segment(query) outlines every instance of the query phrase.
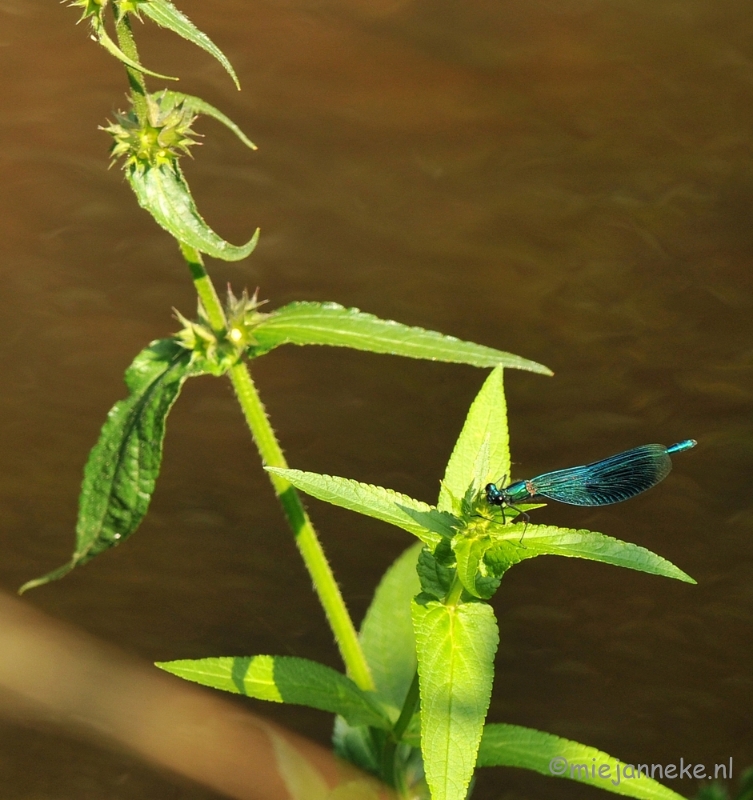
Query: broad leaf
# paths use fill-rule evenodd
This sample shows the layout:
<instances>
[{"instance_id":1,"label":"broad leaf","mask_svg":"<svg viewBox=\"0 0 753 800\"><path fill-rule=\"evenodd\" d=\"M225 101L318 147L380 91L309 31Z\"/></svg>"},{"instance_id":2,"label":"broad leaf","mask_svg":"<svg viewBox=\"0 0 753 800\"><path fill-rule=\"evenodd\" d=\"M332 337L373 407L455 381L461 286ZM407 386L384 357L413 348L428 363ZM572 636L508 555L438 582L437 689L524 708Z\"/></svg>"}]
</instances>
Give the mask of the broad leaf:
<instances>
[{"instance_id":1,"label":"broad leaf","mask_svg":"<svg viewBox=\"0 0 753 800\"><path fill-rule=\"evenodd\" d=\"M372 696L360 690L349 678L324 665L302 658L260 655L252 657L225 657L159 662L158 667L179 677L210 687L268 701L302 705L338 714L354 725L367 725L388 730L391 722Z\"/></svg>"},{"instance_id":2,"label":"broad leaf","mask_svg":"<svg viewBox=\"0 0 753 800\"><path fill-rule=\"evenodd\" d=\"M503 383L503 370L499 366L488 377L474 400L448 463L440 492L438 506L441 510L461 514L463 497L468 501L488 483L496 482L510 474L510 460L507 412ZM483 460L484 474L479 474L479 453L487 453Z\"/></svg>"},{"instance_id":3,"label":"broad leaf","mask_svg":"<svg viewBox=\"0 0 753 800\"><path fill-rule=\"evenodd\" d=\"M154 341L138 355L125 374L125 380L130 392L129 396L114 406L87 461L79 504L75 552L67 564L43 577L26 583L20 592L64 576L76 566L84 563L129 537L136 529L147 511L160 469L166 418L187 377L193 373L192 354L172 339Z\"/></svg>"},{"instance_id":4,"label":"broad leaf","mask_svg":"<svg viewBox=\"0 0 753 800\"><path fill-rule=\"evenodd\" d=\"M376 696L391 709L393 718L397 718L416 670L416 654L411 612L411 600L420 590L416 567L417 558L424 546L420 543L416 543L399 556L382 578L361 627L359 638L376 686ZM381 764L377 745L372 732L365 728L350 726L339 716L335 723L333 742L336 754L373 774L379 774Z\"/></svg>"},{"instance_id":5,"label":"broad leaf","mask_svg":"<svg viewBox=\"0 0 753 800\"><path fill-rule=\"evenodd\" d=\"M243 246L233 246L216 234L207 224L199 214L179 166L175 163L143 168L130 167L126 171L126 175L140 205L151 213L157 223L180 241L210 256L227 261L237 261L247 257L256 247L259 234L258 228L250 240Z\"/></svg>"},{"instance_id":6,"label":"broad leaf","mask_svg":"<svg viewBox=\"0 0 753 800\"><path fill-rule=\"evenodd\" d=\"M513 525L492 525L489 530L496 532L498 539L497 545L486 552L486 562L502 565L508 562L507 566L525 559L547 554L581 558L610 564L692 583L697 582L666 559L645 548L596 532L538 525L526 525L519 523ZM496 574L501 575L505 568L497 569Z\"/></svg>"},{"instance_id":7,"label":"broad leaf","mask_svg":"<svg viewBox=\"0 0 753 800\"><path fill-rule=\"evenodd\" d=\"M482 741L479 749L477 767L500 766L522 767L550 776L572 779L613 793L644 800L682 800L681 796L644 774L651 771L651 765L642 765L645 769L639 771L641 764L629 765L595 748L533 729L507 724L490 724L484 728Z\"/></svg>"},{"instance_id":8,"label":"broad leaf","mask_svg":"<svg viewBox=\"0 0 753 800\"><path fill-rule=\"evenodd\" d=\"M498 632L494 614L490 606L484 603L469 603L452 607L435 601L422 605L413 601L413 615L419 665L422 749L427 779L434 800L464 800L476 764L478 748L490 699L493 677L493 661L498 643Z\"/></svg>"},{"instance_id":9,"label":"broad leaf","mask_svg":"<svg viewBox=\"0 0 753 800\"><path fill-rule=\"evenodd\" d=\"M515 355L424 329L382 319L354 308L349 309L334 303L295 302L274 311L253 331L259 345L250 351L251 356L259 355L283 344L307 345L312 344L346 347L365 351L447 362L468 364L480 367L493 367L500 365L546 374L552 374L546 367Z\"/></svg>"},{"instance_id":10,"label":"broad leaf","mask_svg":"<svg viewBox=\"0 0 753 800\"><path fill-rule=\"evenodd\" d=\"M240 90L238 78L229 60L207 35L200 31L186 16L167 0L151 0L138 5L138 11L143 11L154 23L171 30L183 38L203 49L219 61L231 77L236 86Z\"/></svg>"},{"instance_id":11,"label":"broad leaf","mask_svg":"<svg viewBox=\"0 0 753 800\"><path fill-rule=\"evenodd\" d=\"M378 586L360 629L360 641L375 683L377 696L384 702L396 709L401 708L416 670L416 654L411 612L411 600L421 589L416 569L418 559L423 544L417 543L405 551L386 572Z\"/></svg>"},{"instance_id":12,"label":"broad leaf","mask_svg":"<svg viewBox=\"0 0 753 800\"><path fill-rule=\"evenodd\" d=\"M248 147L253 150L257 149L256 145L246 136L236 123L215 107L198 97L169 90L165 90L160 94L172 101L175 106L182 103L187 110L195 114L202 114L211 117L215 119L224 125L230 130Z\"/></svg>"},{"instance_id":13,"label":"broad leaf","mask_svg":"<svg viewBox=\"0 0 753 800\"><path fill-rule=\"evenodd\" d=\"M417 567L417 573L420 582L422 593L439 600L443 599L449 592L455 579L456 572L455 565L455 556L452 549L450 540L443 540L432 552L429 548L425 548L420 552Z\"/></svg>"},{"instance_id":14,"label":"broad leaf","mask_svg":"<svg viewBox=\"0 0 753 800\"><path fill-rule=\"evenodd\" d=\"M452 515L441 512L434 507L392 490L344 478L297 470L267 467L267 471L280 476L305 493L324 501L386 522L401 528L413 534L426 544L435 547L442 537L451 537L454 533L454 525L456 521Z\"/></svg>"},{"instance_id":15,"label":"broad leaf","mask_svg":"<svg viewBox=\"0 0 753 800\"><path fill-rule=\"evenodd\" d=\"M500 578L495 574L489 574L484 560L484 556L494 542L487 536L458 536L452 542L452 547L457 560L457 575L466 590L475 597L487 599L491 597L500 585Z\"/></svg>"}]
</instances>

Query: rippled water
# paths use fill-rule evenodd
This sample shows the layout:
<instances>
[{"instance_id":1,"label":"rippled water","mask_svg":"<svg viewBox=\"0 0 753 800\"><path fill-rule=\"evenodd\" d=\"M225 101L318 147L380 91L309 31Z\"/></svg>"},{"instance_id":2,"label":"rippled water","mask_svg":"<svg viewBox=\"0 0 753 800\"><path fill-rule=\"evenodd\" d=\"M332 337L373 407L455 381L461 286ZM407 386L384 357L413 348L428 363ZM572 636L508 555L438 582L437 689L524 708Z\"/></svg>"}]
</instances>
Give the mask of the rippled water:
<instances>
[{"instance_id":1,"label":"rippled water","mask_svg":"<svg viewBox=\"0 0 753 800\"><path fill-rule=\"evenodd\" d=\"M205 217L233 242L244 242L257 224L263 229L259 249L243 264L210 264L218 285L257 287L273 308L294 299L330 300L514 352L550 365L556 377L507 373L516 478L589 461L638 444L696 438L700 447L675 458L675 471L660 487L626 504L592 510L550 505L535 520L600 531L639 543L667 557L699 581L696 587L597 564L548 557L526 562L509 573L494 600L502 634L491 719L536 727L596 746L627 761L717 763L733 757L737 773L753 761L751 646L753 324L750 263L753 256L753 10L732 0L549 1L296 0L191 2L178 3L228 54L244 85L239 95L218 65L164 31L137 29L146 65L183 76L180 89L200 95L229 113L260 147L253 155L212 122L187 172ZM108 409L123 394L122 371L146 342L175 330L171 308L193 313L194 292L172 242L136 205L118 170L107 170L107 138L95 128L124 103L124 76L75 21L77 11L38 0L1 0L0 5L0 240L2 247L0 579L6 591L68 559L82 466ZM28 595L29 602L149 660L252 653L296 654L339 666L338 657L226 383L203 378L189 383L170 420L163 473L151 513L134 539L62 581ZM258 362L254 372L292 466L376 482L433 502L447 456L484 373L470 368L311 348L283 348ZM212 797L121 756L9 721L0 725L2 779L13 797ZM408 534L311 501L310 508L350 606L359 619L382 571L411 540ZM597 797L594 790L502 768L480 777L480 800ZM319 713L254 705L254 709L325 742L330 720ZM672 787L689 796L696 782L675 781Z\"/></svg>"}]
</instances>

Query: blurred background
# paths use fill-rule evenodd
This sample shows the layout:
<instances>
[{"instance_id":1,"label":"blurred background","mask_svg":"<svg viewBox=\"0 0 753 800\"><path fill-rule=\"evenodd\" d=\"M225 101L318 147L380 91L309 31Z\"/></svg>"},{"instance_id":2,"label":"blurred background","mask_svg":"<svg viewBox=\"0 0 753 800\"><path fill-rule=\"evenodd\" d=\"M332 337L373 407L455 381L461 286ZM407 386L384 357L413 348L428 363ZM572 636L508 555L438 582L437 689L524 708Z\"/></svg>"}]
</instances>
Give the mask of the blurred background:
<instances>
[{"instance_id":1,"label":"blurred background","mask_svg":"<svg viewBox=\"0 0 753 800\"><path fill-rule=\"evenodd\" d=\"M520 354L552 367L554 378L509 371L506 378L516 479L591 461L639 444L697 438L699 447L674 459L675 470L661 486L629 502L596 510L549 504L534 521L595 530L649 547L696 578L697 587L595 563L549 557L527 561L509 572L493 601L502 634L490 719L533 727L584 742L632 763L734 763L736 775L753 762L752 400L753 346L753 8L732 0L466 0L180 0L179 7L224 50L240 74L241 94L212 58L152 24L135 27L145 66L182 77L179 89L202 96L235 119L260 148L252 154L218 123L200 121L203 143L185 169L204 218L232 243L242 243L260 225L261 242L247 262L208 264L217 286L258 288L273 308L296 299L331 301ZM3 288L0 294L0 585L7 594L70 557L83 464L111 405L125 395L122 373L140 348L178 329L171 308L194 315L194 288L172 240L139 208L119 169L107 170L109 138L96 128L126 105L124 73L76 22L79 10L40 0L0 0L0 239ZM340 669L338 654L226 380L189 380L168 424L163 472L147 520L129 541L57 583L30 592L23 601L144 661L265 653L310 657ZM332 349L286 347L251 365L291 466L376 482L433 503L455 438L485 371ZM67 725L24 713L0 702L0 795L34 799L221 798L115 747L82 740ZM408 533L310 500L308 505L353 615L360 621L382 572L412 541ZM485 800L597 798L597 790L509 768L482 772L474 797ZM327 745L332 719L320 712L244 701L246 707ZM675 780L670 787L688 797L697 781ZM0 665L6 656L0 618Z\"/></svg>"}]
</instances>

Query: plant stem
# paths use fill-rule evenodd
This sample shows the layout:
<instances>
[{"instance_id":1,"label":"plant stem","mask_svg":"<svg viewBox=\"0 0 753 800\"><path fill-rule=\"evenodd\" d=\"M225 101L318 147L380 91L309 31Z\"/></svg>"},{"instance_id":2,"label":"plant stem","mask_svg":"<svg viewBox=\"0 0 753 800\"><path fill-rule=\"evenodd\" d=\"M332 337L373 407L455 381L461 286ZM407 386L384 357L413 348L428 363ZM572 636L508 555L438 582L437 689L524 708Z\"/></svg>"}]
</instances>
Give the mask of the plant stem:
<instances>
[{"instance_id":1,"label":"plant stem","mask_svg":"<svg viewBox=\"0 0 753 800\"><path fill-rule=\"evenodd\" d=\"M143 74L129 66L125 65L131 92L131 96L135 112L140 122L144 123L148 117L148 113L146 99L147 91ZM116 26L116 34L119 46L125 55L135 62L140 63L139 56L128 14L124 14Z\"/></svg>"},{"instance_id":2,"label":"plant stem","mask_svg":"<svg viewBox=\"0 0 753 800\"><path fill-rule=\"evenodd\" d=\"M463 584L456 575L448 593L443 602L446 605L453 606L457 605L461 597L463 590Z\"/></svg>"},{"instance_id":3,"label":"plant stem","mask_svg":"<svg viewBox=\"0 0 753 800\"><path fill-rule=\"evenodd\" d=\"M333 574L312 524L294 487L281 476L271 475L271 481L293 531L297 545L334 634L349 676L363 690L374 691L374 684L354 627ZM287 464L245 362L230 368L229 375L264 465L287 468Z\"/></svg>"},{"instance_id":4,"label":"plant stem","mask_svg":"<svg viewBox=\"0 0 753 800\"><path fill-rule=\"evenodd\" d=\"M227 323L221 302L215 288L204 267L201 255L195 248L180 242L181 253L188 264L196 291L212 328L217 333L223 332L226 327Z\"/></svg>"},{"instance_id":5,"label":"plant stem","mask_svg":"<svg viewBox=\"0 0 753 800\"><path fill-rule=\"evenodd\" d=\"M374 691L375 687L355 629L338 586L312 524L294 487L285 479L270 473L271 482L292 530L299 550L334 634L349 676L363 690ZM288 468L283 452L272 428L246 363L238 363L230 369L229 376L255 443L265 465ZM226 328L226 320L218 295L204 267L200 253L190 246L181 243L181 250L189 266L196 290L212 327L219 333Z\"/></svg>"},{"instance_id":6,"label":"plant stem","mask_svg":"<svg viewBox=\"0 0 753 800\"><path fill-rule=\"evenodd\" d=\"M419 705L420 696L418 671L416 671L405 698L400 715L384 744L381 757L381 777L389 785L395 788L400 792L404 792L404 776L398 773L396 761L397 748Z\"/></svg>"},{"instance_id":7,"label":"plant stem","mask_svg":"<svg viewBox=\"0 0 753 800\"><path fill-rule=\"evenodd\" d=\"M393 728L393 734L396 739L400 741L412 718L418 707L420 698L419 685L419 676L417 670L406 695L400 715Z\"/></svg>"}]
</instances>

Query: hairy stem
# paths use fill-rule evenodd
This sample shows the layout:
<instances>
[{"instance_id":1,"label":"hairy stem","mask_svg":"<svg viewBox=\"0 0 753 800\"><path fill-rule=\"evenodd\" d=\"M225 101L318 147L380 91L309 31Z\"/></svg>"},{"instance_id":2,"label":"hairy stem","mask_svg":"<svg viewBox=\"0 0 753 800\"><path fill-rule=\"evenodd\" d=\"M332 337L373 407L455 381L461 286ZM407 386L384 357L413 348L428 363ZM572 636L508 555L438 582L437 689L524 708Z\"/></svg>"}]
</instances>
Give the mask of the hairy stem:
<instances>
[{"instance_id":1,"label":"hairy stem","mask_svg":"<svg viewBox=\"0 0 753 800\"><path fill-rule=\"evenodd\" d=\"M270 474L272 484L294 534L297 545L334 634L349 676L363 690L373 691L375 687L354 627L335 579L313 526L294 487L280 476ZM241 362L230 369L229 376L264 464L287 469L288 466L265 411L246 364Z\"/></svg>"},{"instance_id":2,"label":"hairy stem","mask_svg":"<svg viewBox=\"0 0 753 800\"><path fill-rule=\"evenodd\" d=\"M297 545L334 634L349 676L363 690L373 691L375 687L355 629L336 581L315 531L295 488L285 479L270 473L271 482L295 537ZM283 452L272 428L247 365L240 362L230 369L229 376L255 443L265 465L288 468ZM191 247L181 244L181 250L189 266L196 290L212 327L218 332L223 331L227 324L220 300L212 283L204 268L200 253Z\"/></svg>"}]
</instances>

